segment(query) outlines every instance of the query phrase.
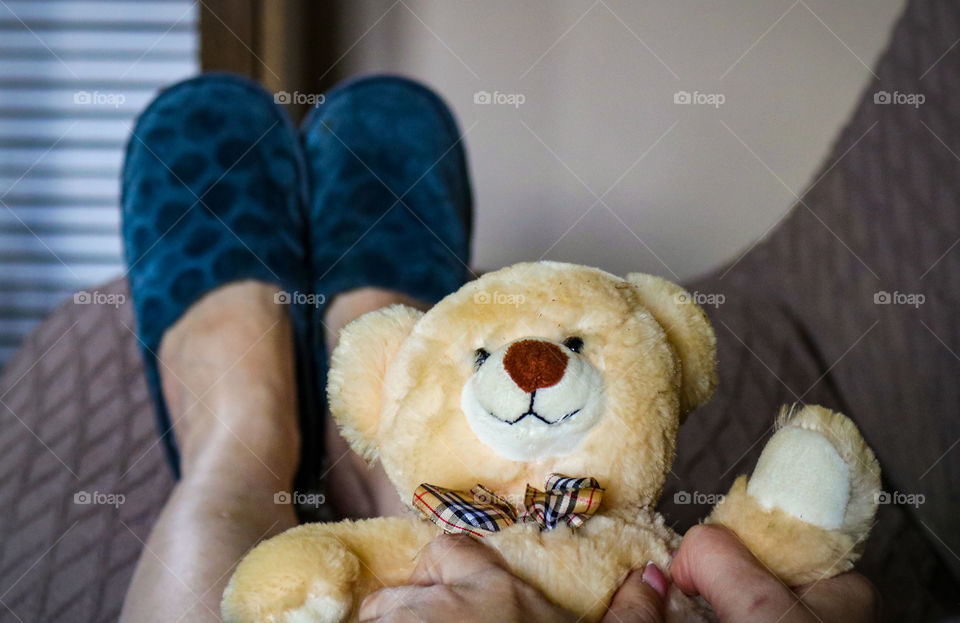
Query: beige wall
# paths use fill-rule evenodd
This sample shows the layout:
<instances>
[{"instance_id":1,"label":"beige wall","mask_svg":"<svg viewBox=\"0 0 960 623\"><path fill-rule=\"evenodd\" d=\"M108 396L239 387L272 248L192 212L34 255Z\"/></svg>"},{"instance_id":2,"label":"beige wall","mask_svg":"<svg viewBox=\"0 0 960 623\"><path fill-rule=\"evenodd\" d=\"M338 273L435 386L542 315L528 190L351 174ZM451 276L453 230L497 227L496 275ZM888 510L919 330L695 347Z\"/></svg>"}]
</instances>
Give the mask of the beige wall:
<instances>
[{"instance_id":1,"label":"beige wall","mask_svg":"<svg viewBox=\"0 0 960 623\"><path fill-rule=\"evenodd\" d=\"M662 2L596 1L436 0L346 2L341 50L359 41L343 58L338 71L403 71L435 86L455 108L467 138L477 202L475 264L483 269L540 257L597 265L616 272L639 270L685 280L735 257L778 222L811 179L855 101L873 78L870 71L904 2L900 0L702 1ZM473 103L476 91L522 94L521 106ZM677 91L723 95L721 106L675 104Z\"/></svg>"}]
</instances>

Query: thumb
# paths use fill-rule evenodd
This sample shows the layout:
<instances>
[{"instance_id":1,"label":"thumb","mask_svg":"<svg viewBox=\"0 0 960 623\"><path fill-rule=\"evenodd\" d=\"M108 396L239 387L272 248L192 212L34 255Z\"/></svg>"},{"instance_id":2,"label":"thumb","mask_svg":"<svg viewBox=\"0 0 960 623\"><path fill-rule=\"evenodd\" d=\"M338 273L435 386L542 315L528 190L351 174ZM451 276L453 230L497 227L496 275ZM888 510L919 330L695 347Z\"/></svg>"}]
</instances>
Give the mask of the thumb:
<instances>
[{"instance_id":1,"label":"thumb","mask_svg":"<svg viewBox=\"0 0 960 623\"><path fill-rule=\"evenodd\" d=\"M601 623L663 623L664 598L668 587L668 581L662 571L654 563L649 563L644 570L637 569L630 573L615 594Z\"/></svg>"},{"instance_id":2,"label":"thumb","mask_svg":"<svg viewBox=\"0 0 960 623\"><path fill-rule=\"evenodd\" d=\"M688 595L699 594L707 600L721 621L737 621L741 623L757 623L776 620L784 623L789 620L786 616L797 602L797 597L758 561L735 535L724 527L709 524L696 526L687 532L674 559L670 570L675 586Z\"/></svg>"}]
</instances>

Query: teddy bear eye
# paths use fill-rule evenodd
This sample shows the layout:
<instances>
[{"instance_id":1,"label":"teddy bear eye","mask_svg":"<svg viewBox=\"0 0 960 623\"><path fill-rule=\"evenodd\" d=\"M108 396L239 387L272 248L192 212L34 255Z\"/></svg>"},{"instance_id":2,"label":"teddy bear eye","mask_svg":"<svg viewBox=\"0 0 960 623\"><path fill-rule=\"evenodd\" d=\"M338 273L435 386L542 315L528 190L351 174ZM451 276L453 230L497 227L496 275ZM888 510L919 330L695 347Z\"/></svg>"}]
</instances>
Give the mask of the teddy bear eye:
<instances>
[{"instance_id":1,"label":"teddy bear eye","mask_svg":"<svg viewBox=\"0 0 960 623\"><path fill-rule=\"evenodd\" d=\"M582 350L584 343L582 338L578 337L568 337L563 341L563 345L573 352L578 353Z\"/></svg>"},{"instance_id":2,"label":"teddy bear eye","mask_svg":"<svg viewBox=\"0 0 960 623\"><path fill-rule=\"evenodd\" d=\"M489 352L482 348L480 348L475 351L474 358L474 364L477 369L486 361L490 354Z\"/></svg>"}]
</instances>

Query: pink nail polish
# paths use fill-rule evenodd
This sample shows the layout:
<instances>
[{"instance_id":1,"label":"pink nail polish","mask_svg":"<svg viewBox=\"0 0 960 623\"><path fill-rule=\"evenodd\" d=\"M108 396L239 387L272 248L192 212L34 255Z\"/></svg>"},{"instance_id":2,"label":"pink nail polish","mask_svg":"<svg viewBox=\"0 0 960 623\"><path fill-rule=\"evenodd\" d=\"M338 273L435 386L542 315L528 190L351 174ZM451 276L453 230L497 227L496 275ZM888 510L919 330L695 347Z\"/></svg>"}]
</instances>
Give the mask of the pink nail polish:
<instances>
[{"instance_id":1,"label":"pink nail polish","mask_svg":"<svg viewBox=\"0 0 960 623\"><path fill-rule=\"evenodd\" d=\"M642 580L656 591L662 598L666 597L668 585L668 581L665 575L657 565L653 562L649 562L645 568L642 576Z\"/></svg>"}]
</instances>

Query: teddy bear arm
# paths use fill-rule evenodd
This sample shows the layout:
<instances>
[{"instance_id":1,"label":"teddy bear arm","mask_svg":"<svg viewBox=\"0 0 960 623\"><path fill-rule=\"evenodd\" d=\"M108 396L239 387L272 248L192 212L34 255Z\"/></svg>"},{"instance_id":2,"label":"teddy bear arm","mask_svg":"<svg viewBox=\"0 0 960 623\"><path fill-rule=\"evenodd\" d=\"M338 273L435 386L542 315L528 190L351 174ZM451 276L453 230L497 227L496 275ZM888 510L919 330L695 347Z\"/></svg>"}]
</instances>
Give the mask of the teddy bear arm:
<instances>
[{"instance_id":1,"label":"teddy bear arm","mask_svg":"<svg viewBox=\"0 0 960 623\"><path fill-rule=\"evenodd\" d=\"M251 623L265 621L289 622L304 621L330 623L356 620L356 609L365 596L383 587L400 585L408 579L414 568L416 555L437 533L437 529L427 522L407 517L396 517L354 521L305 524L291 529L256 546L239 564L224 593L221 609L223 620L228 623Z\"/></svg>"},{"instance_id":2,"label":"teddy bear arm","mask_svg":"<svg viewBox=\"0 0 960 623\"><path fill-rule=\"evenodd\" d=\"M778 430L765 447L751 478L740 476L722 501L716 505L706 522L724 525L736 533L758 559L789 586L798 586L850 570L861 553L875 514L880 484L880 471L873 454L852 422L845 416L817 406L807 406L797 410L784 408L778 422Z\"/></svg>"}]
</instances>

